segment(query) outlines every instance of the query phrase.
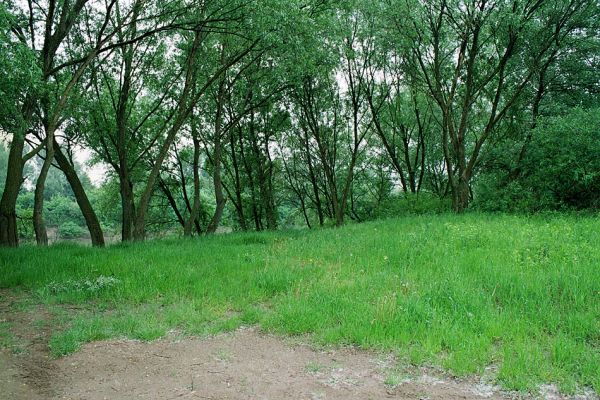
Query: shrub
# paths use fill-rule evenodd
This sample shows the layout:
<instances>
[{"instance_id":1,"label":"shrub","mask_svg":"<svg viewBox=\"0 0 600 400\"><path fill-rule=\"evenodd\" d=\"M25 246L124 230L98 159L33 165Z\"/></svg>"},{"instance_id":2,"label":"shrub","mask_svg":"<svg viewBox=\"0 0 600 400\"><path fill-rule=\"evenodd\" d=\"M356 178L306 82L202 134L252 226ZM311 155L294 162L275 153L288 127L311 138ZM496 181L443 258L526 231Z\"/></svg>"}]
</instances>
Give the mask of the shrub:
<instances>
[{"instance_id":1,"label":"shrub","mask_svg":"<svg viewBox=\"0 0 600 400\"><path fill-rule=\"evenodd\" d=\"M79 238L85 236L86 230L72 221L67 221L60 225L59 224L58 233L60 238L66 239Z\"/></svg>"},{"instance_id":2,"label":"shrub","mask_svg":"<svg viewBox=\"0 0 600 400\"><path fill-rule=\"evenodd\" d=\"M532 133L532 140L519 167L521 172L515 176L509 176L510 171L491 170L483 173L479 178L475 188L475 206L483 211L532 212L551 210L592 210L600 208L600 131L600 109L585 110L575 109L565 115L544 120Z\"/></svg>"},{"instance_id":3,"label":"shrub","mask_svg":"<svg viewBox=\"0 0 600 400\"><path fill-rule=\"evenodd\" d=\"M418 194L406 193L393 195L383 201L375 211L375 218L388 218L407 215L438 214L444 213L450 211L451 207L450 199L443 199L431 193L426 192L422 192Z\"/></svg>"}]
</instances>

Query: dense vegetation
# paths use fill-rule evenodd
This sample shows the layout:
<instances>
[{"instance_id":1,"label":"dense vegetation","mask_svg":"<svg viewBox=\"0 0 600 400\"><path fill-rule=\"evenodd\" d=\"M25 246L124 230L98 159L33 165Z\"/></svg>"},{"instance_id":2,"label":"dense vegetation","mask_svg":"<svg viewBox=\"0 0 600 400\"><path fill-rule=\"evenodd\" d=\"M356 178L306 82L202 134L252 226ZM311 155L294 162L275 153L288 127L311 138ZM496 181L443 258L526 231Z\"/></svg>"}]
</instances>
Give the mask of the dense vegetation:
<instances>
[{"instance_id":1,"label":"dense vegetation","mask_svg":"<svg viewBox=\"0 0 600 400\"><path fill-rule=\"evenodd\" d=\"M598 0L9 0L0 2L0 247L39 244L0 250L0 288L22 289L60 314L63 303L81 303L81 312L68 314L49 344L56 355L67 354L86 341L123 335L145 339L160 337L173 328L191 335L256 323L264 329L292 334L310 333L320 343L349 344L395 352L406 362L437 364L458 375L484 373L487 366L507 388L531 389L543 382L558 382L567 393L586 386L600 392L600 245L600 4ZM102 247L108 242L123 242L106 249L61 244L43 247L56 240L71 239ZM219 231L265 231L216 236Z\"/></svg>"},{"instance_id":2,"label":"dense vegetation","mask_svg":"<svg viewBox=\"0 0 600 400\"><path fill-rule=\"evenodd\" d=\"M0 260L0 287L20 287L48 306L63 321L49 342L54 355L68 354L87 341L123 336L147 340L158 338L175 329L184 334L202 334L238 328L241 324L258 324L265 330L295 335L309 333L314 341L325 344L347 344L397 353L401 365L434 363L457 375L482 374L508 388L535 391L540 383L557 382L565 393L586 386L600 392L600 268L600 223L598 219L564 215L524 217L473 215L418 216L357 224L334 230L297 230L274 233L238 233L193 240L174 239L112 246L104 250L62 244L39 250L27 246L5 253ZM63 310L61 304L75 305Z\"/></svg>"},{"instance_id":3,"label":"dense vegetation","mask_svg":"<svg viewBox=\"0 0 600 400\"><path fill-rule=\"evenodd\" d=\"M42 246L54 237L78 237L86 229L94 245L104 245L105 235L126 241L167 233L191 235L215 232L220 225L236 230L273 230L279 227L341 225L350 220L363 221L391 214L390 210L465 211L468 207L494 211L587 210L600 206L600 167L597 156L600 139L599 6L597 0L432 0L169 0L48 0L31 2L2 1L0 11L0 134L4 145L0 146L0 245L17 246L20 237L33 238ZM86 173L91 165L104 170L91 186Z\"/></svg>"}]
</instances>

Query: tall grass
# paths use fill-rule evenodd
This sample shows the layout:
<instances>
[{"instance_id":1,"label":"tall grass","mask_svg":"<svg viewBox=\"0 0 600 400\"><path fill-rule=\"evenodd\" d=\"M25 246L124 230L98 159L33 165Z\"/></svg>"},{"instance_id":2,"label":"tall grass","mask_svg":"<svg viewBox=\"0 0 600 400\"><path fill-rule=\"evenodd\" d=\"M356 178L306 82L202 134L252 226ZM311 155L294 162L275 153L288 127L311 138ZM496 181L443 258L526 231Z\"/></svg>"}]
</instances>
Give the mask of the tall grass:
<instances>
[{"instance_id":1,"label":"tall grass","mask_svg":"<svg viewBox=\"0 0 600 400\"><path fill-rule=\"evenodd\" d=\"M50 344L55 355L67 354L86 341L122 336L149 340L165 335L171 328L194 335L232 329L242 324L259 324L263 329L284 334L309 334L318 343L356 345L365 348L395 352L404 362L438 365L459 376L482 373L487 366L495 366L498 381L509 389L530 390L545 382L557 382L565 393L587 385L600 393L600 220L592 217L562 216L517 217L470 214L409 217L324 230L236 234L191 240L175 239L97 249L60 245L44 249L28 247L0 251L0 287L24 288L46 304L85 303L87 311L64 315L65 329L55 332Z\"/></svg>"}]
</instances>

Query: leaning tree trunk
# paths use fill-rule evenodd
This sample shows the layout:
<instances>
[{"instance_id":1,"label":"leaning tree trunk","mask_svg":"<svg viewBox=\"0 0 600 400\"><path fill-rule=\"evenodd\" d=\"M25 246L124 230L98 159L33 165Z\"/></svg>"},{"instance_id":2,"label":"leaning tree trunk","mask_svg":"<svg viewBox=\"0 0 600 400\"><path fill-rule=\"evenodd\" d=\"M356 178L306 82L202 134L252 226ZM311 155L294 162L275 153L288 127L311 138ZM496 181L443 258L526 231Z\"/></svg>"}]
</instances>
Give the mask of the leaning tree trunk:
<instances>
[{"instance_id":1,"label":"leaning tree trunk","mask_svg":"<svg viewBox=\"0 0 600 400\"><path fill-rule=\"evenodd\" d=\"M240 130L239 140L241 160L248 180L248 186L250 187L251 197L251 206L252 214L256 231L262 230L261 219L258 209L257 205L255 184L254 181L252 169L248 156L245 149L242 133Z\"/></svg>"},{"instance_id":2,"label":"leaning tree trunk","mask_svg":"<svg viewBox=\"0 0 600 400\"><path fill-rule=\"evenodd\" d=\"M46 179L54 158L54 136L55 128L53 124L50 124L47 128L46 147L46 152L44 161L41 170L37 179L34 195L34 199L33 222L36 239L37 244L41 246L48 246L48 239L45 222L43 214L44 195Z\"/></svg>"},{"instance_id":3,"label":"leaning tree trunk","mask_svg":"<svg viewBox=\"0 0 600 400\"><path fill-rule=\"evenodd\" d=\"M242 196L242 186L240 176L240 167L239 165L235 147L235 138L234 131L231 129L230 134L231 160L234 171L235 197L234 201L240 227L243 232L248 230L246 219L244 212ZM240 140L242 140L241 136L242 134L241 128L239 128L240 134Z\"/></svg>"},{"instance_id":4,"label":"leaning tree trunk","mask_svg":"<svg viewBox=\"0 0 600 400\"><path fill-rule=\"evenodd\" d=\"M354 169L356 164L358 148L355 148L353 155L352 155L348 173L342 195L341 200L337 203L337 207L335 208L336 226L339 227L344 224L344 217L348 201L348 196L349 196L354 178Z\"/></svg>"},{"instance_id":5,"label":"leaning tree trunk","mask_svg":"<svg viewBox=\"0 0 600 400\"><path fill-rule=\"evenodd\" d=\"M269 230L277 230L277 209L275 203L274 193L273 186L273 162L269 159L270 164L268 170L266 186L266 210L267 226Z\"/></svg>"},{"instance_id":6,"label":"leaning tree trunk","mask_svg":"<svg viewBox=\"0 0 600 400\"><path fill-rule=\"evenodd\" d=\"M314 203L316 208L320 227L324 226L324 221L325 221L323 209L321 199L319 193L319 189L316 176L313 167L310 153L307 153L309 177L310 177L311 185L313 191L314 199Z\"/></svg>"},{"instance_id":7,"label":"leaning tree trunk","mask_svg":"<svg viewBox=\"0 0 600 400\"><path fill-rule=\"evenodd\" d=\"M55 158L59 166L69 183L84 218L90 234L92 245L95 247L103 247L105 243L103 232L97 216L86 194L82 184L73 166L61 151L58 143L54 141Z\"/></svg>"},{"instance_id":8,"label":"leaning tree trunk","mask_svg":"<svg viewBox=\"0 0 600 400\"><path fill-rule=\"evenodd\" d=\"M330 172L328 167L324 166L326 170L325 173L329 188L330 200L331 206L333 211L333 215L335 219L335 224L338 228L344 224L344 211L338 197L337 184L336 186L335 178L332 172Z\"/></svg>"},{"instance_id":9,"label":"leaning tree trunk","mask_svg":"<svg viewBox=\"0 0 600 400\"><path fill-rule=\"evenodd\" d=\"M135 241L141 241L145 240L146 234L146 218L151 199L162 165L175 138L179 130L185 121L189 112L191 112L189 103L190 99L190 92L195 83L195 73L194 62L198 48L201 42L202 37L199 32L196 32L192 46L186 62L187 68L185 81L182 93L178 100L176 116L172 126L168 132L156 158L153 166L147 179L146 186L140 198L138 206L135 212L134 229L133 235ZM210 81L204 86L206 87L212 82Z\"/></svg>"}]
</instances>

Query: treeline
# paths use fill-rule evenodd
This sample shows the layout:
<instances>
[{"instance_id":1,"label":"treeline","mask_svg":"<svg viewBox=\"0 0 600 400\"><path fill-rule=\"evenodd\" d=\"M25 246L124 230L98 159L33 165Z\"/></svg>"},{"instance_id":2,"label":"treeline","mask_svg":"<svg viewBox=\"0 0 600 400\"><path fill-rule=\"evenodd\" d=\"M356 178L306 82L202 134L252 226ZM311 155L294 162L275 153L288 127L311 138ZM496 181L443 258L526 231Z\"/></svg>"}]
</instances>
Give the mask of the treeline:
<instances>
[{"instance_id":1,"label":"treeline","mask_svg":"<svg viewBox=\"0 0 600 400\"><path fill-rule=\"evenodd\" d=\"M122 241L143 240L152 230L178 230L187 236L215 232L224 223L236 229L276 229L282 225L343 225L347 219L360 221L389 213L403 193L421 197L437 209L447 202L457 213L473 206L488 210L526 210L600 207L600 6L596 0L375 0L127 0L45 0L2 2L0 12L0 130L8 145L0 206L0 245L15 246L19 243L19 198L32 197L30 220L38 245L48 244L48 177L56 167L69 187L69 198L78 205L94 245L103 246L106 224L119 225ZM73 154L86 150L92 155L89 162L107 166L107 177L99 190L86 183ZM114 198L109 210L98 199ZM27 167L35 177L24 184Z\"/></svg>"}]
</instances>

